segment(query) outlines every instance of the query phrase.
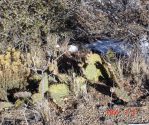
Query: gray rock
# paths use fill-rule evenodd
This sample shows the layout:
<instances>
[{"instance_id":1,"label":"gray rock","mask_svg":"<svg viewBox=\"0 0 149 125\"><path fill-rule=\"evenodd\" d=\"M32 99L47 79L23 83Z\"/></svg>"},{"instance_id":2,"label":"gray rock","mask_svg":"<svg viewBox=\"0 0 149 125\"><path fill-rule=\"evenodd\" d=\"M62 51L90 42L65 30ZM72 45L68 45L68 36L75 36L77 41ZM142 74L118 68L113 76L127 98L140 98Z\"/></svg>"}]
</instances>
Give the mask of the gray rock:
<instances>
[{"instance_id":1,"label":"gray rock","mask_svg":"<svg viewBox=\"0 0 149 125\"><path fill-rule=\"evenodd\" d=\"M128 43L122 41L106 40L99 40L93 43L89 44L88 45L87 43L86 48L91 49L89 50L94 51L100 54L107 55L105 54L109 51L108 50L112 49L115 53L123 56L130 56L133 48L133 46Z\"/></svg>"},{"instance_id":2,"label":"gray rock","mask_svg":"<svg viewBox=\"0 0 149 125\"><path fill-rule=\"evenodd\" d=\"M89 44L88 43L85 47L91 50L92 51L93 51L102 55L106 55L108 51L108 50L112 49L112 51L116 53L118 55L122 57L123 56L127 57L131 57L134 53L134 52L138 52L141 56L145 57L146 60L148 58L149 50L149 42L146 40L142 39L138 44L131 44L127 42L123 41L109 40L99 40L93 43Z\"/></svg>"}]
</instances>

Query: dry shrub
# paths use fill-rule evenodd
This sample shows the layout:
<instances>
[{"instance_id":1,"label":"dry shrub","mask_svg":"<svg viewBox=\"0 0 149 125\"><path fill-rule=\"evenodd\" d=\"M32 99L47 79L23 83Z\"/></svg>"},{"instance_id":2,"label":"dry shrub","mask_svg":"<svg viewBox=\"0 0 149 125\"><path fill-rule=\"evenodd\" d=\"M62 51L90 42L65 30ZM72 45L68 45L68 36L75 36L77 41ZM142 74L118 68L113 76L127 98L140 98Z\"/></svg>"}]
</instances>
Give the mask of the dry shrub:
<instances>
[{"instance_id":1,"label":"dry shrub","mask_svg":"<svg viewBox=\"0 0 149 125\"><path fill-rule=\"evenodd\" d=\"M17 89L15 88L22 89L27 85L27 77L29 76L30 72L30 71L27 67L23 59L23 54L22 56L20 52L15 50L16 49L11 49L7 51L5 55L1 54L0 57L0 88L2 97L0 97L0 99L4 99L5 100L7 96L7 95L6 91L12 89Z\"/></svg>"},{"instance_id":2,"label":"dry shrub","mask_svg":"<svg viewBox=\"0 0 149 125\"><path fill-rule=\"evenodd\" d=\"M32 42L35 41L42 45L48 43L47 39L48 35L54 33L60 36L61 39L65 39L65 35L73 38L72 42L73 41L79 38L83 38L83 41L89 37L93 37L97 38L97 36L101 38L105 38L122 39L133 41L132 37L138 37L138 33L131 33L129 26L134 25L141 27L141 31L143 28L143 33L148 32L147 27L149 23L149 19L148 17L149 13L147 9L147 0L139 0L135 1L129 0L113 0L109 1L105 0L101 0L101 2L97 2L96 0L80 0L82 1L76 0L72 1L64 0L39 0L35 1L29 0L23 0L19 1L15 0L6 2L1 0L0 6L1 16L0 14L1 19L0 24L1 29L0 34L1 34L0 39L3 47L9 43L10 44L21 49L26 50L30 47Z\"/></svg>"},{"instance_id":3,"label":"dry shrub","mask_svg":"<svg viewBox=\"0 0 149 125\"><path fill-rule=\"evenodd\" d=\"M0 19L1 19L0 24L0 30L1 28L0 35L0 40L4 48L8 43L23 50L27 51L29 47L30 47L32 42L34 43L34 41L41 44L41 45L46 44L47 40L47 35L54 32L59 33L64 32L70 30L69 23L68 23L73 14L74 8L77 2L75 1L71 2L66 0L39 0L35 1L29 0L23 0L17 1L19 0L9 1L5 2L7 1L2 0L0 3L0 12L1 10Z\"/></svg>"},{"instance_id":4,"label":"dry shrub","mask_svg":"<svg viewBox=\"0 0 149 125\"><path fill-rule=\"evenodd\" d=\"M28 65L34 69L43 69L43 67L47 66L48 61L49 57L53 56L56 58L57 54L55 52L55 48L58 42L62 43L67 41L68 43L71 37L73 37L72 28L72 24L71 19L73 19L74 12L76 7L79 2L76 0L72 1L64 0L38 0L34 1L30 0L21 0L7 1L7 2L3 0L0 3L0 13L1 11L0 18L0 51L4 52L6 49L8 44L24 52L30 53L31 54L27 54L27 60Z\"/></svg>"},{"instance_id":5,"label":"dry shrub","mask_svg":"<svg viewBox=\"0 0 149 125\"><path fill-rule=\"evenodd\" d=\"M46 51L45 53L44 48L42 48L37 45L31 45L31 49L29 54L28 52L26 55L26 61L29 67L35 70L40 69L45 69L43 68L47 66Z\"/></svg>"},{"instance_id":6,"label":"dry shrub","mask_svg":"<svg viewBox=\"0 0 149 125\"><path fill-rule=\"evenodd\" d=\"M120 39L128 41L136 42L142 34L146 34L148 31L147 26L148 28L149 22L149 17L148 19L149 11L145 8L143 6L148 4L146 3L142 4L142 1L120 0L109 1L105 1L101 0L101 2L91 1L90 0L80 5L77 11L76 18L79 29L78 32L84 34L84 37L86 34L86 37L91 35L91 37L100 38L105 38ZM132 24L135 30L132 32L130 27Z\"/></svg>"},{"instance_id":7,"label":"dry shrub","mask_svg":"<svg viewBox=\"0 0 149 125\"><path fill-rule=\"evenodd\" d=\"M149 75L149 68L148 64L145 60L140 54L136 53L135 53L133 58L130 58L126 60L121 60L123 59L118 60L115 65L115 73L117 77L115 78L119 79L116 81L120 82L122 88L120 89L123 89L127 91L132 100L136 100L140 97L147 94L148 92L146 87L148 86L148 80L147 76Z\"/></svg>"},{"instance_id":8,"label":"dry shrub","mask_svg":"<svg viewBox=\"0 0 149 125\"><path fill-rule=\"evenodd\" d=\"M101 34L104 28L107 26L108 22L108 18L106 13L98 12L97 10L93 10L95 9L91 6L84 6L80 5L79 8L78 12L76 13L76 17L78 21L79 25L80 24L84 31L90 34L97 34L95 33Z\"/></svg>"}]
</instances>

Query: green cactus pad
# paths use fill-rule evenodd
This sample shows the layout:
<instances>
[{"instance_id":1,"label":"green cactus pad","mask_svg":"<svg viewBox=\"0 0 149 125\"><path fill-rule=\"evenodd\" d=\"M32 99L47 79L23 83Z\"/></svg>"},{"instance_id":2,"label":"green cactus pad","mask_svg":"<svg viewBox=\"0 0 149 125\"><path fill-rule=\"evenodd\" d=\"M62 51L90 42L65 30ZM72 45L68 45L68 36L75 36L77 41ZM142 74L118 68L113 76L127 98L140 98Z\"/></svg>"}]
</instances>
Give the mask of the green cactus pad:
<instances>
[{"instance_id":1,"label":"green cactus pad","mask_svg":"<svg viewBox=\"0 0 149 125\"><path fill-rule=\"evenodd\" d=\"M76 77L74 81L74 92L78 97L78 95L83 93L87 91L86 84L86 79L82 77Z\"/></svg>"},{"instance_id":2,"label":"green cactus pad","mask_svg":"<svg viewBox=\"0 0 149 125\"><path fill-rule=\"evenodd\" d=\"M16 109L23 105L25 101L26 100L17 99L14 106L15 106Z\"/></svg>"},{"instance_id":3,"label":"green cactus pad","mask_svg":"<svg viewBox=\"0 0 149 125\"><path fill-rule=\"evenodd\" d=\"M90 64L88 65L87 66L84 70L83 72L86 78L91 81L94 82L98 82L99 80L99 76L102 76L102 74L99 68L98 70L94 64Z\"/></svg>"},{"instance_id":4,"label":"green cactus pad","mask_svg":"<svg viewBox=\"0 0 149 125\"><path fill-rule=\"evenodd\" d=\"M32 98L33 103L37 103L42 101L43 99L43 98L42 94L38 93L34 93L36 94L33 94L31 98Z\"/></svg>"},{"instance_id":5,"label":"green cactus pad","mask_svg":"<svg viewBox=\"0 0 149 125\"><path fill-rule=\"evenodd\" d=\"M67 96L68 96L70 92L68 86L65 84L53 84L55 85L51 85L49 88L49 91L50 95L53 100L58 106L62 107L64 103L63 99Z\"/></svg>"},{"instance_id":6,"label":"green cactus pad","mask_svg":"<svg viewBox=\"0 0 149 125\"><path fill-rule=\"evenodd\" d=\"M102 64L102 60L100 56L101 55L95 54L88 54L86 58L86 63L91 64L96 64L94 63L98 62Z\"/></svg>"}]
</instances>

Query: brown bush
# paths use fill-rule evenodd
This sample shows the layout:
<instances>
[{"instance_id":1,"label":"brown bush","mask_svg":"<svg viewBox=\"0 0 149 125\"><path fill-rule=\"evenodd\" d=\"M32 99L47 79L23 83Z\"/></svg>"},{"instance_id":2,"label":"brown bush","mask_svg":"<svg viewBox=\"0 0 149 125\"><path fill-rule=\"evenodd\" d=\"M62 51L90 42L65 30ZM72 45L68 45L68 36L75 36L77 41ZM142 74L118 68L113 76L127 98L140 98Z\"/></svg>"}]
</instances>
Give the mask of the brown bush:
<instances>
[{"instance_id":1,"label":"brown bush","mask_svg":"<svg viewBox=\"0 0 149 125\"><path fill-rule=\"evenodd\" d=\"M121 40L119 39L130 41L137 41L141 35L145 34L148 32L149 18L148 19L149 12L145 6L147 6L147 1L141 1L121 0L116 0L112 1L104 1L98 2L92 1L84 2L84 5L80 5L79 8L76 13L76 18L78 25L79 29L80 27L80 33L88 35L94 37L92 36L97 36L100 38L107 38L116 39ZM133 31L129 26L133 25Z\"/></svg>"}]
</instances>

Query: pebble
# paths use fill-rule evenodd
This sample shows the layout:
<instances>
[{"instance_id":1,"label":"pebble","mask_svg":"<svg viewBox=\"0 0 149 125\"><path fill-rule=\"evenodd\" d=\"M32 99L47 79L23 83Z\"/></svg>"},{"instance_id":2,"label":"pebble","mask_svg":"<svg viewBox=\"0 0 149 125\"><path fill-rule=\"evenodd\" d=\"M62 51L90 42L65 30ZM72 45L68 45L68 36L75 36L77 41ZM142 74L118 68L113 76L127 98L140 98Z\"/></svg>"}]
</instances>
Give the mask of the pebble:
<instances>
[{"instance_id":1,"label":"pebble","mask_svg":"<svg viewBox=\"0 0 149 125\"><path fill-rule=\"evenodd\" d=\"M72 53L78 52L78 47L74 45L70 45L68 48L68 51Z\"/></svg>"}]
</instances>

